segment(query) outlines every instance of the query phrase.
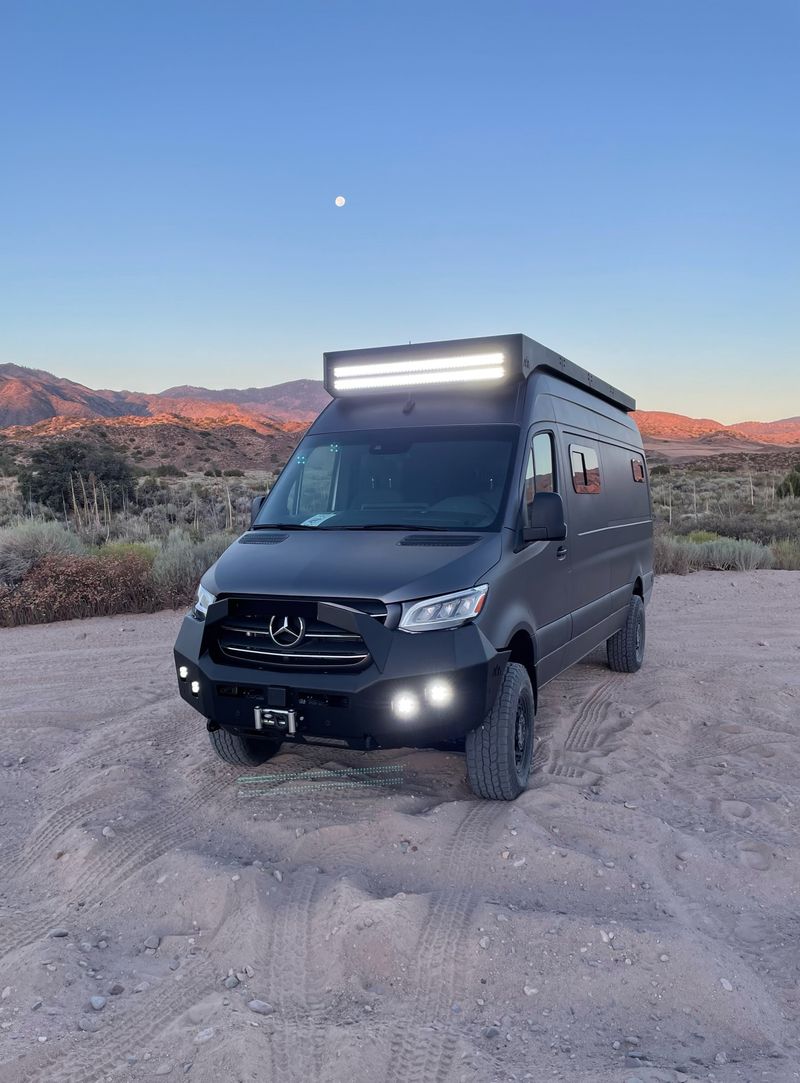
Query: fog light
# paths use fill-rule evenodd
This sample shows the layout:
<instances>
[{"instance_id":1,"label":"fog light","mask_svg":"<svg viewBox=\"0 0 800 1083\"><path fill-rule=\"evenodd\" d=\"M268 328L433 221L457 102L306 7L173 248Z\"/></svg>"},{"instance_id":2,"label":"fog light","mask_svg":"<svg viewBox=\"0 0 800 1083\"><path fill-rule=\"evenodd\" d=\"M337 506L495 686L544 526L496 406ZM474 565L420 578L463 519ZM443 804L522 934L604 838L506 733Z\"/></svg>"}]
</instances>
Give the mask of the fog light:
<instances>
[{"instance_id":1,"label":"fog light","mask_svg":"<svg viewBox=\"0 0 800 1083\"><path fill-rule=\"evenodd\" d=\"M426 699L433 707L446 707L453 701L453 688L449 681L441 679L437 679L428 683L425 690Z\"/></svg>"},{"instance_id":2,"label":"fog light","mask_svg":"<svg viewBox=\"0 0 800 1083\"><path fill-rule=\"evenodd\" d=\"M399 718L406 719L412 718L418 714L420 705L418 697L412 692L408 691L404 691L397 694L392 701L392 707L394 712Z\"/></svg>"},{"instance_id":3,"label":"fog light","mask_svg":"<svg viewBox=\"0 0 800 1083\"><path fill-rule=\"evenodd\" d=\"M184 665L179 667L179 675L180 679L185 680L188 678L189 672L188 667Z\"/></svg>"},{"instance_id":4,"label":"fog light","mask_svg":"<svg viewBox=\"0 0 800 1083\"><path fill-rule=\"evenodd\" d=\"M191 684L191 691L193 695L198 695L200 691L200 682L195 680Z\"/></svg>"}]
</instances>

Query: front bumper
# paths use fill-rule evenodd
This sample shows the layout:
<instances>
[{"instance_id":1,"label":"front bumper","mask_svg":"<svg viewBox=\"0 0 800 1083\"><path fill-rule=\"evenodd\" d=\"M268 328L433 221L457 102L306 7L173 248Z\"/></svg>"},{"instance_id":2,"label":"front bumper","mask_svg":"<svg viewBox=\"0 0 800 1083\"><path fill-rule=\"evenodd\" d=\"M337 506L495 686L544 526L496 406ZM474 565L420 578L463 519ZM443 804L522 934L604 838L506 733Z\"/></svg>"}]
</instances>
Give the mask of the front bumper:
<instances>
[{"instance_id":1,"label":"front bumper","mask_svg":"<svg viewBox=\"0 0 800 1083\"><path fill-rule=\"evenodd\" d=\"M296 712L298 740L319 738L342 740L356 747L423 747L459 741L482 721L494 702L509 653L496 651L476 625L413 634L385 628L379 621L357 610L326 602L318 603L319 619L361 636L370 652L370 665L357 672L315 672L271 670L266 667L241 666L218 660L209 649L215 638L214 625L228 615L225 598L210 605L205 622L186 615L173 651L181 696L211 723L238 732L255 734L256 707L268 707ZM433 677L447 677L455 693L447 707L430 707L424 700L424 684ZM398 692L408 690L417 694L421 704L420 713L410 720L396 717L391 702Z\"/></svg>"}]
</instances>

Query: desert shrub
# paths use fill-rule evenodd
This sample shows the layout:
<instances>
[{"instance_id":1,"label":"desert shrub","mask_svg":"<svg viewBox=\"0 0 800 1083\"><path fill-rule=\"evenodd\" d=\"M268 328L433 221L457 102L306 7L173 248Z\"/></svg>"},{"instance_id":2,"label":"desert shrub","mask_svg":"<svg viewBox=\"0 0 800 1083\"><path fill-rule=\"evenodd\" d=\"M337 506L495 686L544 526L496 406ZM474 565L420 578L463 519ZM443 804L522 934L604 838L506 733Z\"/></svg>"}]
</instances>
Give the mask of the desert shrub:
<instances>
[{"instance_id":1,"label":"desert shrub","mask_svg":"<svg viewBox=\"0 0 800 1083\"><path fill-rule=\"evenodd\" d=\"M15 485L13 488L9 487L0 488L0 525L6 525L21 518L25 510L18 490Z\"/></svg>"},{"instance_id":2,"label":"desert shrub","mask_svg":"<svg viewBox=\"0 0 800 1083\"><path fill-rule=\"evenodd\" d=\"M708 542L719 540L720 535L712 531L698 530L687 533L686 537L687 541L698 544Z\"/></svg>"},{"instance_id":3,"label":"desert shrub","mask_svg":"<svg viewBox=\"0 0 800 1083\"><path fill-rule=\"evenodd\" d=\"M787 497L800 497L800 463L797 463L793 468L779 484L776 488L776 494L779 498L783 499Z\"/></svg>"},{"instance_id":4,"label":"desert shrub","mask_svg":"<svg viewBox=\"0 0 800 1083\"><path fill-rule=\"evenodd\" d=\"M42 557L31 569L19 585L0 598L0 625L29 624L130 612L152 611L157 601L149 562L137 554L128 553L101 559L89 556L53 554Z\"/></svg>"},{"instance_id":5,"label":"desert shrub","mask_svg":"<svg viewBox=\"0 0 800 1083\"><path fill-rule=\"evenodd\" d=\"M112 509L120 508L133 493L134 482L130 465L125 457L109 448L101 448L71 440L57 440L37 448L31 453L29 465L19 470L19 483L24 499L37 501L59 513L77 503L82 505L93 500L95 486L101 490L100 503L104 495Z\"/></svg>"},{"instance_id":6,"label":"desert shrub","mask_svg":"<svg viewBox=\"0 0 800 1083\"><path fill-rule=\"evenodd\" d=\"M96 556L103 560L116 559L122 557L135 556L143 560L152 568L157 552L156 545L133 541L110 541L98 548Z\"/></svg>"},{"instance_id":7,"label":"desert shrub","mask_svg":"<svg viewBox=\"0 0 800 1083\"><path fill-rule=\"evenodd\" d=\"M656 534L654 541L654 568L656 575L665 574L672 574L685 575L691 571L690 552L689 545L680 539L664 534Z\"/></svg>"},{"instance_id":8,"label":"desert shrub","mask_svg":"<svg viewBox=\"0 0 800 1083\"><path fill-rule=\"evenodd\" d=\"M654 563L657 574L683 574L699 569L747 571L775 567L773 551L767 546L752 541L714 536L707 538L699 531L695 540L690 537L675 536L659 530L655 534L654 549Z\"/></svg>"},{"instance_id":9,"label":"desert shrub","mask_svg":"<svg viewBox=\"0 0 800 1083\"><path fill-rule=\"evenodd\" d=\"M800 538L787 538L774 542L771 547L773 558L773 567L786 570L800 570Z\"/></svg>"},{"instance_id":10,"label":"desert shrub","mask_svg":"<svg viewBox=\"0 0 800 1083\"><path fill-rule=\"evenodd\" d=\"M58 555L80 555L86 550L81 540L73 533L57 522L30 520L0 530L0 583L8 587L20 582L31 568L43 558Z\"/></svg>"},{"instance_id":11,"label":"desert shrub","mask_svg":"<svg viewBox=\"0 0 800 1083\"><path fill-rule=\"evenodd\" d=\"M170 463L163 463L156 467L152 472L155 477L187 477L186 472L181 469L174 464Z\"/></svg>"},{"instance_id":12,"label":"desert shrub","mask_svg":"<svg viewBox=\"0 0 800 1083\"><path fill-rule=\"evenodd\" d=\"M229 534L216 533L199 542L194 542L186 532L180 529L173 529L155 558L153 565L153 575L162 605L177 607L189 604L204 571L217 560L234 538Z\"/></svg>"},{"instance_id":13,"label":"desert shrub","mask_svg":"<svg viewBox=\"0 0 800 1083\"><path fill-rule=\"evenodd\" d=\"M772 551L766 546L752 541L727 538L720 538L713 541L707 541L696 545L696 549L691 558L694 566L719 570L730 570L747 571L773 567Z\"/></svg>"},{"instance_id":14,"label":"desert shrub","mask_svg":"<svg viewBox=\"0 0 800 1083\"><path fill-rule=\"evenodd\" d=\"M235 469L227 469L222 472L225 477L243 477L244 473L242 470L233 468Z\"/></svg>"}]
</instances>

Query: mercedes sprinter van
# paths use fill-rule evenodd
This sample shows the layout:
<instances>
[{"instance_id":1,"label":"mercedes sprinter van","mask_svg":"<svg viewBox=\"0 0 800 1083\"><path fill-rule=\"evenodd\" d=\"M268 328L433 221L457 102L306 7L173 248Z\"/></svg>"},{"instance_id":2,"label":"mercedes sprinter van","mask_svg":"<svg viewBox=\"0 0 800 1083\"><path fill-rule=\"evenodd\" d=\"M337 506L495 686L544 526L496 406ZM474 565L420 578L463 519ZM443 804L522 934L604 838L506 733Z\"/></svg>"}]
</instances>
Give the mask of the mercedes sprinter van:
<instances>
[{"instance_id":1,"label":"mercedes sprinter van","mask_svg":"<svg viewBox=\"0 0 800 1083\"><path fill-rule=\"evenodd\" d=\"M633 399L537 342L518 334L324 354L325 387L333 398L309 430L267 496L254 501L251 526L205 574L176 640L175 661L181 695L206 719L212 746L229 763L257 766L275 754L283 741L337 743L353 747L462 747L471 788L483 798L513 800L526 786L531 766L535 715L546 683L603 643L611 669L631 673L643 664L646 607L653 585L653 532L648 473L640 435L632 418Z\"/></svg>"}]
</instances>

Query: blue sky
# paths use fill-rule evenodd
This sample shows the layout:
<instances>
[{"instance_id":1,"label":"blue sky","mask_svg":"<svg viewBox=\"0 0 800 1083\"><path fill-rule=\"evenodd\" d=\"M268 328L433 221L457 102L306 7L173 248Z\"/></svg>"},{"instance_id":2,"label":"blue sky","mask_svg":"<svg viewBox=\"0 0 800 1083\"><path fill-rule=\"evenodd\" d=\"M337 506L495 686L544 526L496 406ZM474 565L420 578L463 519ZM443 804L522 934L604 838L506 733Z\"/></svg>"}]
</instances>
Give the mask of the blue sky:
<instances>
[{"instance_id":1,"label":"blue sky","mask_svg":"<svg viewBox=\"0 0 800 1083\"><path fill-rule=\"evenodd\" d=\"M239 387L320 374L322 350L522 330L633 393L641 406L735 421L800 415L800 124L800 6L793 0L630 0L307 2L7 0L0 9L0 360L32 365L97 386L153 391L178 383Z\"/></svg>"}]
</instances>

